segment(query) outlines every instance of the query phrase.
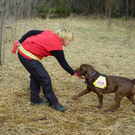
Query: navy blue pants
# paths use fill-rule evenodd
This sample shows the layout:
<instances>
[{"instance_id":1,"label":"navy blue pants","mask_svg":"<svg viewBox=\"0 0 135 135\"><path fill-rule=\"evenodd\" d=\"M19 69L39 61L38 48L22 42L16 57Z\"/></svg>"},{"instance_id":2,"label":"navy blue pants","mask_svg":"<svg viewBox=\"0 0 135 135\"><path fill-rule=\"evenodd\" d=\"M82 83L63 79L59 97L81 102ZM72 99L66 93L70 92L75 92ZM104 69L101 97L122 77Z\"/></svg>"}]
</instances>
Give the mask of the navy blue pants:
<instances>
[{"instance_id":1,"label":"navy blue pants","mask_svg":"<svg viewBox=\"0 0 135 135\"><path fill-rule=\"evenodd\" d=\"M49 102L49 106L56 106L54 105L58 103L58 100L53 91L50 77L45 69L41 63L42 62L40 62L36 60L31 60L24 57L18 52L18 56L21 62L26 69L30 74L30 81L31 97L31 102L37 102L41 100L41 98L39 96L40 91L40 87L42 87L43 93L45 97L48 101Z\"/></svg>"}]
</instances>

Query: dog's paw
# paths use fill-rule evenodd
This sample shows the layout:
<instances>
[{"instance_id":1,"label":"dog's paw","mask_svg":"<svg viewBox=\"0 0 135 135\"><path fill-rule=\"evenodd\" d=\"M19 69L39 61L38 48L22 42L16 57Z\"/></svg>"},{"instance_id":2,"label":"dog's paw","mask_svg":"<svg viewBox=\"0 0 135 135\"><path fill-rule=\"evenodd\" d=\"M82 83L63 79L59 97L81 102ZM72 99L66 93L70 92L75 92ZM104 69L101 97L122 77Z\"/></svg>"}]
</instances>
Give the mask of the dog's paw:
<instances>
[{"instance_id":1,"label":"dog's paw","mask_svg":"<svg viewBox=\"0 0 135 135\"><path fill-rule=\"evenodd\" d=\"M98 107L96 107L96 110L102 110Z\"/></svg>"},{"instance_id":2,"label":"dog's paw","mask_svg":"<svg viewBox=\"0 0 135 135\"><path fill-rule=\"evenodd\" d=\"M77 99L77 96L73 96L72 99L75 100Z\"/></svg>"},{"instance_id":3,"label":"dog's paw","mask_svg":"<svg viewBox=\"0 0 135 135\"><path fill-rule=\"evenodd\" d=\"M108 109L107 112L114 112L116 110L114 109Z\"/></svg>"}]
</instances>

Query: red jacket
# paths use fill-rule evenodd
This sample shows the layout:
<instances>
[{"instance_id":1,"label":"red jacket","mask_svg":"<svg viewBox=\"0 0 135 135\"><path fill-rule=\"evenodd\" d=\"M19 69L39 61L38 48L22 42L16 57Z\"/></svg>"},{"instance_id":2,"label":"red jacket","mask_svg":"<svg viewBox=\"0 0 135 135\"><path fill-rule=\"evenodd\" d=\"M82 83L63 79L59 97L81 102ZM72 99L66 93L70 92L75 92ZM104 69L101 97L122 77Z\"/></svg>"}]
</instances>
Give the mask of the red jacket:
<instances>
[{"instance_id":1,"label":"red jacket","mask_svg":"<svg viewBox=\"0 0 135 135\"><path fill-rule=\"evenodd\" d=\"M40 60L44 57L51 56L50 50L51 51L60 50L63 50L63 46L61 41L59 37L51 31L50 30L46 30L41 33L40 34L31 36L26 39L22 44L23 48L27 51L33 54L39 58ZM19 50L18 50L20 54L29 59L33 59L24 54Z\"/></svg>"}]
</instances>

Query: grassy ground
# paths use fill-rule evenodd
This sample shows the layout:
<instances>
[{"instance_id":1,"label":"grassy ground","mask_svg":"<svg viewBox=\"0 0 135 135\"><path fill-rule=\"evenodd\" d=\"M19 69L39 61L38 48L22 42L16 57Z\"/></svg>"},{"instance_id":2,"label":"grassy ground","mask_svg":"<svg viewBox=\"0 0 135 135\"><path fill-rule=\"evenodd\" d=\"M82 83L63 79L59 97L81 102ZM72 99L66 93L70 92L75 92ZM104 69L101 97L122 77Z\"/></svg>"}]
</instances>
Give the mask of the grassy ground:
<instances>
[{"instance_id":1,"label":"grassy ground","mask_svg":"<svg viewBox=\"0 0 135 135\"><path fill-rule=\"evenodd\" d=\"M114 94L104 95L104 106L102 110L98 110L97 107L99 105L97 95L92 92L76 100L72 100L73 95L77 94L87 87L86 86L83 81L74 76L70 76L67 72L62 69L54 57L48 57L43 59L42 62L44 66L47 70L51 77L54 91L61 104L67 107L67 112L62 113L48 107L48 104L42 105L32 106L30 102L29 75L19 61L17 55L11 54L13 44L11 40L11 33L10 24L7 24L7 38L5 54L5 64L0 67L0 134L3 135L134 135L135 133L135 112L134 114L135 107L127 98L123 98L119 109L114 112L107 112L105 111L115 105ZM126 77L131 79L135 78L135 69L134 67L135 63L134 59L135 35L135 27L134 20L126 22L123 20L113 18L111 26L108 26L108 20L104 19L96 19L80 17L70 17L65 19L53 19L43 20L39 19L29 20L22 20L17 22L16 35L17 40L25 33L29 30L34 29L42 30L49 29L54 31L62 27L68 28L74 32L75 38L71 45L64 48L65 56L68 62L73 69L78 68L83 63L88 63L101 73ZM41 91L41 97L44 97Z\"/></svg>"}]
</instances>

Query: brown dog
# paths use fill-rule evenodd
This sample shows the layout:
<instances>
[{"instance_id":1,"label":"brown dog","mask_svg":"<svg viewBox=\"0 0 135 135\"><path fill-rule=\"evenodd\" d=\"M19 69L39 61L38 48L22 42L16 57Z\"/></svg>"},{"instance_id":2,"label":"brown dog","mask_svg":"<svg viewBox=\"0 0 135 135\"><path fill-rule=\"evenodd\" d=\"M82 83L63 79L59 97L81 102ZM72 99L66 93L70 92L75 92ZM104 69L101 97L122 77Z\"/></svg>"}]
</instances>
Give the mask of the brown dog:
<instances>
[{"instance_id":1,"label":"brown dog","mask_svg":"<svg viewBox=\"0 0 135 135\"><path fill-rule=\"evenodd\" d=\"M134 90L135 79L131 80L127 78L115 76L106 76L101 74L94 69L91 65L87 64L82 64L80 67L75 70L75 71L78 75L79 76L84 76L86 80L87 85L87 89L83 91L78 95L73 97L73 99L77 99L79 97L92 91L96 93L98 95L99 101L99 108L101 109L103 106L103 94L114 93L115 91L115 96L116 104L114 108L107 110L110 111L114 111L118 108L120 107L120 102L122 98L126 96L135 106L135 98L134 100L135 88Z\"/></svg>"}]
</instances>

